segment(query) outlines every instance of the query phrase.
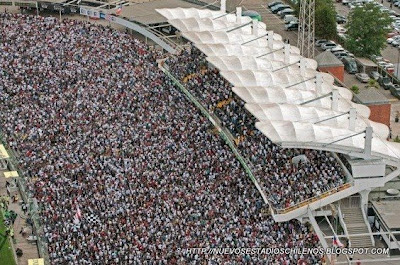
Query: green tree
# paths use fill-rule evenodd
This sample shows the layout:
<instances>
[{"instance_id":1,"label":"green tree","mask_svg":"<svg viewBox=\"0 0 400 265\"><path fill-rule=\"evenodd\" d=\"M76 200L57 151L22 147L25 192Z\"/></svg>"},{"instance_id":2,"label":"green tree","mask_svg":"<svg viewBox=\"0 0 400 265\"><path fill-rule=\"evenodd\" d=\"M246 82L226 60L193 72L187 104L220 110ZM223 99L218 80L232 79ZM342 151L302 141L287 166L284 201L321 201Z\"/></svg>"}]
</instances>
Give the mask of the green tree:
<instances>
[{"instance_id":1,"label":"green tree","mask_svg":"<svg viewBox=\"0 0 400 265\"><path fill-rule=\"evenodd\" d=\"M350 89L354 92L352 93L358 94L359 92L359 87L355 85L353 85Z\"/></svg>"},{"instance_id":2,"label":"green tree","mask_svg":"<svg viewBox=\"0 0 400 265\"><path fill-rule=\"evenodd\" d=\"M357 7L352 10L348 18L348 22L346 26L347 32L346 48L357 56L367 57L376 54L380 54L380 52L386 45L386 36L389 31L390 33L390 25L392 21L387 12L382 12L379 8L372 3L368 3L362 7Z\"/></svg>"},{"instance_id":3,"label":"green tree","mask_svg":"<svg viewBox=\"0 0 400 265\"><path fill-rule=\"evenodd\" d=\"M333 6L333 1L329 0L316 0L315 13L315 33L319 38L330 39L336 39L337 35L336 12L334 5Z\"/></svg>"},{"instance_id":4,"label":"green tree","mask_svg":"<svg viewBox=\"0 0 400 265\"><path fill-rule=\"evenodd\" d=\"M315 0L315 34L318 38L325 39L336 39L337 37L336 11L332 0ZM299 18L300 6L300 1L298 1L296 5L291 4L295 11L295 15Z\"/></svg>"}]
</instances>

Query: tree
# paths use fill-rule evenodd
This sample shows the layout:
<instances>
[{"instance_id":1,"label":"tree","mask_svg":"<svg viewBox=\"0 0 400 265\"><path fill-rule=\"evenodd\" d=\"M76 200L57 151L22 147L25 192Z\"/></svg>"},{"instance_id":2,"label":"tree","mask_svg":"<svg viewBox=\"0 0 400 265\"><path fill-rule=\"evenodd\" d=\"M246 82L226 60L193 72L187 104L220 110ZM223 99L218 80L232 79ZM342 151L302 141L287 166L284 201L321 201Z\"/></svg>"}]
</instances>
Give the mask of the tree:
<instances>
[{"instance_id":1,"label":"tree","mask_svg":"<svg viewBox=\"0 0 400 265\"><path fill-rule=\"evenodd\" d=\"M318 38L325 39L336 39L337 35L336 12L335 8L333 4L333 1L329 0L315 0L315 34ZM295 11L295 15L299 18L300 8L300 1L298 1L296 5L292 6Z\"/></svg>"},{"instance_id":2,"label":"tree","mask_svg":"<svg viewBox=\"0 0 400 265\"><path fill-rule=\"evenodd\" d=\"M359 87L355 85L354 85L349 89L353 91L353 93L358 94L359 92Z\"/></svg>"},{"instance_id":3,"label":"tree","mask_svg":"<svg viewBox=\"0 0 400 265\"><path fill-rule=\"evenodd\" d=\"M376 54L380 54L380 52L386 45L386 36L390 31L390 25L392 21L387 12L382 12L379 8L372 3L368 3L362 7L357 7L352 10L348 18L348 24L346 25L347 31L346 48L357 56L367 57Z\"/></svg>"},{"instance_id":4,"label":"tree","mask_svg":"<svg viewBox=\"0 0 400 265\"><path fill-rule=\"evenodd\" d=\"M370 79L368 82L368 87L377 88L379 88L379 86L378 82L374 79Z\"/></svg>"},{"instance_id":5,"label":"tree","mask_svg":"<svg viewBox=\"0 0 400 265\"><path fill-rule=\"evenodd\" d=\"M333 1L329 0L316 0L315 5L315 33L319 38L330 39L336 39L337 35L336 12L335 8L333 4Z\"/></svg>"}]
</instances>

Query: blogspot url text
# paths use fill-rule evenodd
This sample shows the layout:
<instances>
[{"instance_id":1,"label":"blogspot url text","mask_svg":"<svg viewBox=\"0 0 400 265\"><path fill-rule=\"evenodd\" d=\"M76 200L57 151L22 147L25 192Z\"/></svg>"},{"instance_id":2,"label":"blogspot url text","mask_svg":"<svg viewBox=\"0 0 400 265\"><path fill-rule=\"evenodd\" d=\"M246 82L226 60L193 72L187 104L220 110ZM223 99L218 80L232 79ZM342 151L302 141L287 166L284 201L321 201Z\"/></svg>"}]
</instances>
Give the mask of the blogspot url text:
<instances>
[{"instance_id":1,"label":"blogspot url text","mask_svg":"<svg viewBox=\"0 0 400 265\"><path fill-rule=\"evenodd\" d=\"M284 254L291 255L295 254L300 255L338 255L342 254L347 255L361 254L380 255L389 255L389 248L337 248L333 247L331 248L265 248L195 248L177 249L177 252L184 255L251 255L280 255Z\"/></svg>"}]
</instances>

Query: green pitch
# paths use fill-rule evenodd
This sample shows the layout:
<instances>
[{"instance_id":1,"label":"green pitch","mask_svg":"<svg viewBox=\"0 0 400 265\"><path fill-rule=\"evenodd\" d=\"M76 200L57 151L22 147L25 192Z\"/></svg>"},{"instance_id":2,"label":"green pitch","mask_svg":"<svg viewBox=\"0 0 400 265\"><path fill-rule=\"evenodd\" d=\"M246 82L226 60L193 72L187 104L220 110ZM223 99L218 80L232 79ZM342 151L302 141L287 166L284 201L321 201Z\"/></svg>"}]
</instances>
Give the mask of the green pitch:
<instances>
[{"instance_id":1,"label":"green pitch","mask_svg":"<svg viewBox=\"0 0 400 265\"><path fill-rule=\"evenodd\" d=\"M6 237L5 232L5 228L2 211L1 213L0 211L0 265L15 265L15 263L10 243L10 239Z\"/></svg>"}]
</instances>

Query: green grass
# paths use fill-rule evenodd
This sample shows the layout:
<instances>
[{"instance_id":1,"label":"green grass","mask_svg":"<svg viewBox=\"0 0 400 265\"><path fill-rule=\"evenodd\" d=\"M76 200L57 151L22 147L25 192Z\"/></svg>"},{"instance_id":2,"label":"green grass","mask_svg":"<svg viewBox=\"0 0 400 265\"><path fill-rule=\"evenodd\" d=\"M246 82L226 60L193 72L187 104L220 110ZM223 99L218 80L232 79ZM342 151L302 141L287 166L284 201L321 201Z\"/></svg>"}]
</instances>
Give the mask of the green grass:
<instances>
[{"instance_id":1,"label":"green grass","mask_svg":"<svg viewBox=\"0 0 400 265\"><path fill-rule=\"evenodd\" d=\"M0 210L0 265L16 265L15 262L12 250L10 243L10 239L5 236L5 231L6 229L3 221L3 214Z\"/></svg>"}]
</instances>

